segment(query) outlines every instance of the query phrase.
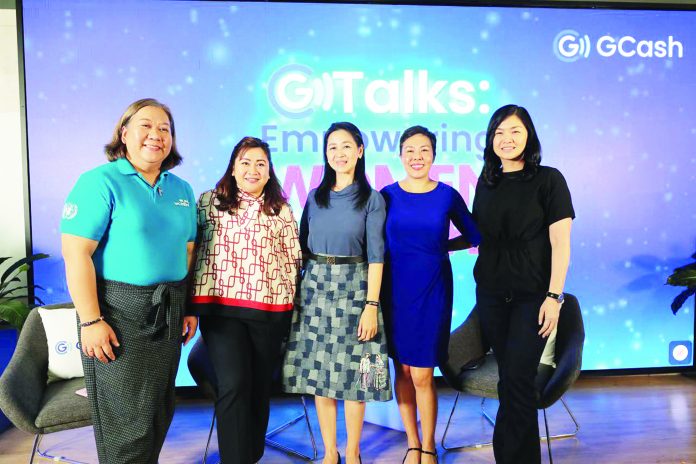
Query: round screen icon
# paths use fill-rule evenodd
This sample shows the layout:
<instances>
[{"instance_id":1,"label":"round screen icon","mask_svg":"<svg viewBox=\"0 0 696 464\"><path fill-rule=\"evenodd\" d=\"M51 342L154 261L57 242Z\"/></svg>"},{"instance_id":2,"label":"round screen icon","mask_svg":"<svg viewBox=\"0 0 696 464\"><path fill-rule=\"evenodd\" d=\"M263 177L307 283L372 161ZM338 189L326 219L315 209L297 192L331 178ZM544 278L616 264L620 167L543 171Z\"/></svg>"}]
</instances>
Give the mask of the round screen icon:
<instances>
[{"instance_id":1,"label":"round screen icon","mask_svg":"<svg viewBox=\"0 0 696 464\"><path fill-rule=\"evenodd\" d=\"M685 360L688 356L689 352L689 350L686 346L682 344L675 345L672 351L672 355L675 360L680 362Z\"/></svg>"}]
</instances>

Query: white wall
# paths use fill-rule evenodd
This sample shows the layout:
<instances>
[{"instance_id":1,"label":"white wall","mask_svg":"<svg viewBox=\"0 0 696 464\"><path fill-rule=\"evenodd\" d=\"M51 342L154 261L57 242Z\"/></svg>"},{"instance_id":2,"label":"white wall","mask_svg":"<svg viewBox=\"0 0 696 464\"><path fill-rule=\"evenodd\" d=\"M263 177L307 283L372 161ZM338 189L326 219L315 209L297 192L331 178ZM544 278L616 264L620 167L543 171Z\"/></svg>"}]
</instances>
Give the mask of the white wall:
<instances>
[{"instance_id":1,"label":"white wall","mask_svg":"<svg viewBox=\"0 0 696 464\"><path fill-rule=\"evenodd\" d=\"M22 153L18 58L16 14L15 9L0 9L0 256L11 256L17 258L25 256L25 207L23 157Z\"/></svg>"}]
</instances>

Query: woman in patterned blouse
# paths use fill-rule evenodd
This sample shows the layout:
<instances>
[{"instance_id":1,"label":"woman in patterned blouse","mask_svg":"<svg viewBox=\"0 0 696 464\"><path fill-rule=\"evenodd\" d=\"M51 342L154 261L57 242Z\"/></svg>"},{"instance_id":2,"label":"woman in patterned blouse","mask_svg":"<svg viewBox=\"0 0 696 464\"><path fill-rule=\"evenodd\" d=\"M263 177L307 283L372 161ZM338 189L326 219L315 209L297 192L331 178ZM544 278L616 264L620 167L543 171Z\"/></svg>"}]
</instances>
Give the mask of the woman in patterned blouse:
<instances>
[{"instance_id":1,"label":"woman in patterned blouse","mask_svg":"<svg viewBox=\"0 0 696 464\"><path fill-rule=\"evenodd\" d=\"M234 148L227 170L214 189L203 193L198 201L199 233L190 310L200 316L201 333L206 343L218 382L218 394L215 406L221 460L226 464L249 464L259 461L263 455L269 415L269 399L273 374L280 360L281 343L288 330L301 257L296 223L273 168L268 144L257 138L245 137Z\"/></svg>"}]
</instances>

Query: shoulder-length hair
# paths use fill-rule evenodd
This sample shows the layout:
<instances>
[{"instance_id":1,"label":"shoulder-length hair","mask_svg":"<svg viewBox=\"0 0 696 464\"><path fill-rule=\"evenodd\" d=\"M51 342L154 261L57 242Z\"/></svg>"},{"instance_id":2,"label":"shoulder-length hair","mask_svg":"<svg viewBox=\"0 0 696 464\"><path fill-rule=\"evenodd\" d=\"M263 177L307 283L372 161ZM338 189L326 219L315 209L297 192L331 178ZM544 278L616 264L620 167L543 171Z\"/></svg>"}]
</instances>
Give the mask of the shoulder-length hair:
<instances>
[{"instance_id":1,"label":"shoulder-length hair","mask_svg":"<svg viewBox=\"0 0 696 464\"><path fill-rule=\"evenodd\" d=\"M330 165L328 161L327 150L328 139L331 133L340 130L345 130L351 135L358 148L363 147L363 156L358 159L355 169L354 178L354 182L358 184L358 190L354 205L355 210L363 208L369 199L372 190L365 173L365 159L364 144L361 132L358 127L349 122L334 122L325 133L323 143L324 167L322 180L316 190L315 199L318 206L327 209L330 205L330 192L336 183L336 173Z\"/></svg>"},{"instance_id":2,"label":"shoulder-length hair","mask_svg":"<svg viewBox=\"0 0 696 464\"><path fill-rule=\"evenodd\" d=\"M110 162L122 158L126 158L127 149L125 144L122 140L122 134L123 128L127 126L133 116L142 108L150 106L162 109L167 115L169 119L172 141L171 149L169 154L163 161L160 169L163 171L171 169L182 163L183 159L176 146L176 136L175 125L171 111L168 106L152 98L144 98L136 101L130 104L120 118L114 129L111 140L104 148L107 158Z\"/></svg>"},{"instance_id":3,"label":"shoulder-length hair","mask_svg":"<svg viewBox=\"0 0 696 464\"><path fill-rule=\"evenodd\" d=\"M218 210L231 212L236 210L239 206L239 201L238 194L240 190L233 174L234 167L236 159L252 148L261 148L266 155L269 165L269 179L263 189L264 198L263 211L266 215L275 215L279 214L283 206L288 203L277 176L274 170L269 147L267 143L258 138L248 136L241 139L234 148L231 154L229 163L227 168L221 179L217 183L214 192L219 203L216 207Z\"/></svg>"},{"instance_id":4,"label":"shoulder-length hair","mask_svg":"<svg viewBox=\"0 0 696 464\"><path fill-rule=\"evenodd\" d=\"M427 129L426 127L418 125L407 128L402 134L400 138L399 145L399 157L401 155L405 141L411 137L415 135L420 134L426 136L430 141L432 146L433 160L435 159L436 155L436 148L437 142L435 134Z\"/></svg>"},{"instance_id":5,"label":"shoulder-length hair","mask_svg":"<svg viewBox=\"0 0 696 464\"><path fill-rule=\"evenodd\" d=\"M481 179L489 186L495 186L500 180L502 176L502 163L499 157L495 154L493 146L495 133L501 123L509 117L515 115L521 120L527 131L527 142L522 154L525 164L523 178L529 178L535 175L542 159L541 152L541 145L531 117L525 108L517 105L510 104L502 107L495 111L491 118L487 129L486 138L486 144L483 156L484 160L484 164L481 175Z\"/></svg>"}]
</instances>

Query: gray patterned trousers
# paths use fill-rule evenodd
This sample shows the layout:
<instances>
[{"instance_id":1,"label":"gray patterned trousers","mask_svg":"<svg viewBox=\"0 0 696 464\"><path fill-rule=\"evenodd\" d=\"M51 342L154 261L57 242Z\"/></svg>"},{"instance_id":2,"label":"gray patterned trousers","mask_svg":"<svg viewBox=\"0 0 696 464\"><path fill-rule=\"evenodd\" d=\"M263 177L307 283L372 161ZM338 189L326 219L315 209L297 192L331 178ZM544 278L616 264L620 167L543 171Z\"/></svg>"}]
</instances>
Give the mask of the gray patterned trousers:
<instances>
[{"instance_id":1,"label":"gray patterned trousers","mask_svg":"<svg viewBox=\"0 0 696 464\"><path fill-rule=\"evenodd\" d=\"M175 397L175 380L181 349L181 335L186 289L185 281L148 286L139 286L113 281L99 281L98 286L99 303L102 315L115 332L121 347L113 348L117 359L106 364L92 358L82 357L86 386L91 406L95 436L100 464L156 464L174 413Z\"/></svg>"}]
</instances>

